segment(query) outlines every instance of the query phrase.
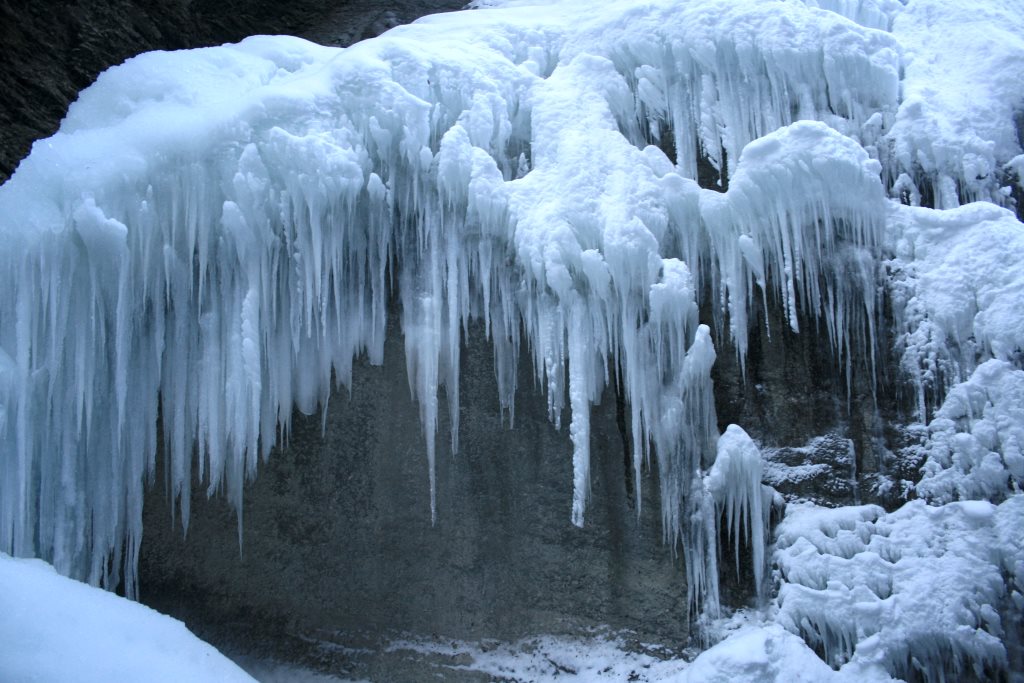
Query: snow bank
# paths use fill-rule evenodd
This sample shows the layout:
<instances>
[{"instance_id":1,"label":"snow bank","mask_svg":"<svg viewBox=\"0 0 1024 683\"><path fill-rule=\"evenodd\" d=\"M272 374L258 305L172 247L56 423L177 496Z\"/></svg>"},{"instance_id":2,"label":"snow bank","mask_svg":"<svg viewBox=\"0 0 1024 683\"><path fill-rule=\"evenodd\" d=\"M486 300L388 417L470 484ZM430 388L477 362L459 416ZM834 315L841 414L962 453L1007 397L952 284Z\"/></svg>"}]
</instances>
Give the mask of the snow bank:
<instances>
[{"instance_id":1,"label":"snow bank","mask_svg":"<svg viewBox=\"0 0 1024 683\"><path fill-rule=\"evenodd\" d=\"M776 560L781 581L778 620L789 631L800 635L834 666L853 673L880 667L899 677L914 675L929 681L945 680L944 675L973 675L984 681L1008 669L1006 645L1014 645L1012 637L1004 643L1019 612L1024 551L1024 496L1013 496L998 506L982 501L951 503L937 508L917 500L890 514L875 506L826 509L808 505L792 508L777 530Z\"/></svg>"},{"instance_id":2,"label":"snow bank","mask_svg":"<svg viewBox=\"0 0 1024 683\"><path fill-rule=\"evenodd\" d=\"M39 683L127 681L131 680L176 683L183 681L254 681L249 676L215 649L194 636L183 623L113 594L58 575L50 565L38 560L15 559L0 553L0 679L7 681L35 681Z\"/></svg>"},{"instance_id":3,"label":"snow bank","mask_svg":"<svg viewBox=\"0 0 1024 683\"><path fill-rule=\"evenodd\" d=\"M679 679L680 683L823 683L893 681L885 674L867 675L863 671L855 678L833 670L826 664L797 636L776 625L745 627L699 655Z\"/></svg>"}]
</instances>

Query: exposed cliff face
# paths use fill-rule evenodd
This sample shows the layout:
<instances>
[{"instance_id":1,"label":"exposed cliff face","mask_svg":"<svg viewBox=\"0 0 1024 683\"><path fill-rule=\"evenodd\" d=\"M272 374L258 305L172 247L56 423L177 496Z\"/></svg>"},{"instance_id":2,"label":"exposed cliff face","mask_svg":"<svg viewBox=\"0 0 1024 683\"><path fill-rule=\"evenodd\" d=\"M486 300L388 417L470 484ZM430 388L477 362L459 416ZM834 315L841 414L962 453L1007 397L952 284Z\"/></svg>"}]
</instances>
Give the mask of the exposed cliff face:
<instances>
[{"instance_id":1,"label":"exposed cliff face","mask_svg":"<svg viewBox=\"0 0 1024 683\"><path fill-rule=\"evenodd\" d=\"M77 0L70 2L28 2L0 1L0 43L5 51L0 76L0 164L0 182L6 180L28 152L33 141L53 134L77 93L91 83L101 71L144 51L190 48L232 42L253 34L290 34L333 45L345 46L429 13L459 9L466 3L459 0L398 0L393 2L308 0L280 3L263 0L170 0L152 4L137 0Z\"/></svg>"},{"instance_id":2,"label":"exposed cliff face","mask_svg":"<svg viewBox=\"0 0 1024 683\"><path fill-rule=\"evenodd\" d=\"M234 514L223 497L207 498L203 489L195 490L187 539L170 519L170 505L158 484L147 498L140 572L142 601L182 619L214 644L245 651L256 641L285 658L301 657L307 648L300 637L333 640L344 645L397 633L438 634L457 639L514 639L538 633L579 634L600 625L633 630L643 642L686 643L686 587L680 562L663 542L655 473L645 476L640 518L628 478L633 469L619 429L615 393L608 391L594 413L592 508L583 530L570 524L572 447L567 428L558 432L548 419L545 397L533 387L527 361L522 364L514 430L502 419L492 366L492 348L475 329L463 357L460 452L452 458L445 444L449 421L443 411L439 427L437 473L438 522L431 526L425 448L418 407L410 400L400 334L393 328L381 367L358 364L351 394L334 395L324 421L318 416L298 418L288 447L276 450L245 494L243 550L239 551ZM360 675L378 674L386 655L335 655L330 668Z\"/></svg>"},{"instance_id":3,"label":"exposed cliff face","mask_svg":"<svg viewBox=\"0 0 1024 683\"><path fill-rule=\"evenodd\" d=\"M720 431L730 424L739 424L760 443L770 464L764 479L786 496L796 496L835 506L871 502L890 506L900 504L898 489L879 493L880 481L916 479L917 471L909 472L899 455L911 437L902 428L911 420L911 395L894 354L893 321L885 318L873 368L869 358L855 358L849 382L828 347L822 330L810 319L801 319L801 334L788 328L778 306L760 310L751 325L750 349L745 370L740 367L731 344L722 339L713 374Z\"/></svg>"},{"instance_id":4,"label":"exposed cliff face","mask_svg":"<svg viewBox=\"0 0 1024 683\"><path fill-rule=\"evenodd\" d=\"M437 525L430 525L425 446L418 408L410 399L399 330L392 320L383 366L357 365L351 394L333 395L326 416L297 416L288 446L276 449L245 493L243 549L238 548L236 520L227 502L198 486L193 490L188 534L184 538L160 482L147 495L140 567L141 601L184 620L202 637L235 652L274 647L276 655L356 675L379 676L394 663L376 646L373 654L333 653L313 638L349 647L399 633L437 634L466 639L514 639L537 633L579 634L598 626L635 631L643 643L687 643L686 586L680 558L663 542L655 467L646 470L640 518L632 494L631 444L615 391L608 390L592 415L592 508L583 530L569 524L573 447L567 429L557 430L548 419L545 397L534 385L526 358L520 367L514 429L501 417L490 345L477 328L465 346L461 374L460 453L450 457L446 443L450 423L443 411L438 428ZM773 307L771 325L777 334L754 333L745 377L725 344L714 372L720 426L735 422L750 430L777 460L767 471L782 492L837 505L876 499L869 476L878 472L883 439L868 376L861 368L848 399L829 352L810 331L800 336L787 330ZM723 571L723 601L733 608L752 602L754 583L745 557L741 573ZM896 408L882 383L883 409L891 419ZM806 478L792 477L794 466L810 472Z\"/></svg>"}]
</instances>

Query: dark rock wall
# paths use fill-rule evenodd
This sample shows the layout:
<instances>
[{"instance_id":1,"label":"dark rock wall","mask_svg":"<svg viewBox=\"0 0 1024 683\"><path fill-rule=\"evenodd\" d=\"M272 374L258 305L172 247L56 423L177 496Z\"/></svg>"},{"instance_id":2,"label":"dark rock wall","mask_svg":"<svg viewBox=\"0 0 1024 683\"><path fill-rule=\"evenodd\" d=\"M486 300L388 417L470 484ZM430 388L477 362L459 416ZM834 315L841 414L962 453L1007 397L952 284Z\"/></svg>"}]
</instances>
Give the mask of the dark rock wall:
<instances>
[{"instance_id":1,"label":"dark rock wall","mask_svg":"<svg viewBox=\"0 0 1024 683\"><path fill-rule=\"evenodd\" d=\"M245 494L241 553L235 516L223 498L207 499L204 487L196 485L187 539L171 521L172 509L159 483L146 498L140 578L143 602L183 619L201 635L229 648L235 626L244 625L255 641L281 644L296 636L335 639L349 647L354 636L374 638L404 632L470 639L513 638L539 633L581 633L597 625L636 631L647 642L686 643L686 581L681 562L662 541L657 476L652 470L644 474L640 517L631 496L629 449L614 390L608 390L592 416L592 498L583 530L569 524L572 490L571 446L567 427L558 432L548 419L545 398L534 384L528 356L521 361L514 430L500 414L491 347L478 328L465 345L461 373L460 453L447 452L449 422L443 408L438 432L437 523L431 527L426 452L418 408L410 399L400 330L391 323L383 368L358 364L352 390L333 396L326 416L296 416L288 446L275 450ZM801 335L786 331L773 307L770 336L761 328L753 332L746 374L742 376L732 348L722 342L714 374L720 424L740 423L778 456L768 466L776 474L807 464L814 477L781 481L782 492L838 505L861 501L858 485L867 462L877 462L877 426L882 416L872 399L866 365L861 364L848 399L833 356L808 319ZM752 577L723 574L723 600L734 608L751 600ZM285 645L284 657L295 657L294 647Z\"/></svg>"},{"instance_id":2,"label":"dark rock wall","mask_svg":"<svg viewBox=\"0 0 1024 683\"><path fill-rule=\"evenodd\" d=\"M800 318L800 333L791 331L780 303L770 301L766 311L761 305L751 308L746 368L742 370L734 347L728 339L716 339L717 359L711 374L715 383L716 408L720 431L733 422L744 428L766 451L807 446L812 454L807 464L828 465L828 471L820 469L818 478L791 489L784 485L785 493L833 505L873 502L892 506L899 502L875 492L879 476L914 476L906 472L896 472L892 452L905 436L898 428L910 419L912 394L904 389L896 357L891 319L884 317L878 323L874 365L870 360L870 349L852 342L853 358L848 382L845 366L831 349L825 326L804 313ZM825 435L828 443L850 441L850 449L809 443ZM876 303L885 311L885 300Z\"/></svg>"},{"instance_id":3,"label":"dark rock wall","mask_svg":"<svg viewBox=\"0 0 1024 683\"><path fill-rule=\"evenodd\" d=\"M410 399L400 332L391 328L383 367L358 366L350 398L344 391L331 400L323 436L321 416L297 417L288 447L275 451L245 495L243 550L239 551L235 517L222 498L206 499L204 488L195 494L187 540L170 522L171 509L159 485L146 498L140 573L142 601L175 615L216 643L231 639L226 625L239 622L261 625L253 638L279 642L289 634L375 634L409 632L459 638L513 638L540 633L579 633L598 624L636 631L650 640L686 642L685 574L662 539L656 476L645 475L640 518L627 482L625 446L617 423L615 394L608 391L594 415L592 497L584 529L571 526L572 468L568 428L557 431L547 418L546 399L534 388L527 358L522 361L514 431L502 419L494 380L492 350L479 329L466 349L462 366L460 452L452 457L447 446L449 421L443 410L438 439L436 524L431 526L426 453L418 409Z\"/></svg>"}]
</instances>

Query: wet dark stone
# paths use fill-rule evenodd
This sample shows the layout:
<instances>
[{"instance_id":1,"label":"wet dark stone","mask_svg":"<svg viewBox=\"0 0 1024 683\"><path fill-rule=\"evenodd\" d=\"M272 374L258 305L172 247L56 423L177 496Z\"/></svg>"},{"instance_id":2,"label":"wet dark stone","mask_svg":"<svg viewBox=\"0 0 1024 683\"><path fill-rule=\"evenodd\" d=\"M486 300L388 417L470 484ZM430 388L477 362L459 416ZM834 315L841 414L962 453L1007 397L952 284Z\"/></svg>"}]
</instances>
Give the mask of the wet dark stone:
<instances>
[{"instance_id":1,"label":"wet dark stone","mask_svg":"<svg viewBox=\"0 0 1024 683\"><path fill-rule=\"evenodd\" d=\"M320 416L296 418L288 447L275 451L245 495L243 549L239 551L236 520L223 498L206 499L205 487L196 487L187 539L170 523L171 511L159 485L146 498L140 571L141 601L183 619L196 633L229 650L238 625L254 639L285 648L285 658L306 657L288 638L370 639L403 632L467 639L496 638L510 640L537 633L581 634L596 626L634 630L641 639L683 645L688 635L684 571L662 539L656 476L645 473L640 519L628 489L614 393L608 392L593 414L592 495L584 528L571 526L572 468L568 428L557 431L547 418L546 400L534 387L527 357L522 360L514 431L501 419L490 348L479 329L465 350L462 365L460 451L453 457L447 446L449 423L443 409L439 426L437 469L437 523L431 526L426 453L418 408L410 399L400 334L392 328L383 368L359 364L350 396L344 392L332 398L322 436Z\"/></svg>"},{"instance_id":2,"label":"wet dark stone","mask_svg":"<svg viewBox=\"0 0 1024 683\"><path fill-rule=\"evenodd\" d=\"M851 443L853 463L824 456L809 461L821 465L815 479L800 482L798 487L808 499L844 504L851 502L876 502L891 505L899 502L879 496L874 490L879 476L911 476L916 473L887 471L895 452L905 437L900 427L910 420L912 395L904 386L895 355L891 324L886 317L879 324L875 364L871 365L869 350L852 345L854 355L849 376L831 347L823 325L806 314L799 318L800 333L793 332L784 318L780 303L769 300L767 311L760 305L751 307L747 358L743 368L731 340L716 337L717 359L712 371L719 428L722 432L730 424L739 424L766 451L801 448L820 436ZM704 310L701 317L711 325L710 310ZM849 482L850 491L839 481Z\"/></svg>"},{"instance_id":3,"label":"wet dark stone","mask_svg":"<svg viewBox=\"0 0 1024 683\"><path fill-rule=\"evenodd\" d=\"M765 450L765 481L787 498L809 500L825 506L853 505L860 502L855 463L855 449L851 440L833 433L815 438L802 447L789 446Z\"/></svg>"}]
</instances>

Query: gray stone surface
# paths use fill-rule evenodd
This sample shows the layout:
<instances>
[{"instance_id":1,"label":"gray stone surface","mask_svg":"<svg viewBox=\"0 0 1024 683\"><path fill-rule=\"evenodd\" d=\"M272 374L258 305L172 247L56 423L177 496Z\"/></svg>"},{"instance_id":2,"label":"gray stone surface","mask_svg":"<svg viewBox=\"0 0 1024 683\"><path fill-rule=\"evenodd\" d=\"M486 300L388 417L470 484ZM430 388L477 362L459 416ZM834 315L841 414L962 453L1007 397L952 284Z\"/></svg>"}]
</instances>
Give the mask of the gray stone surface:
<instances>
[{"instance_id":1,"label":"gray stone surface","mask_svg":"<svg viewBox=\"0 0 1024 683\"><path fill-rule=\"evenodd\" d=\"M236 520L223 498L207 499L203 487L196 486L188 537L170 524L171 509L159 486L146 498L141 574L142 601L182 619L201 636L229 651L266 653L336 673L379 680L416 679L416 667L430 665L382 651L384 639L406 633L473 640L512 639L539 633L581 634L597 626L633 630L637 642L687 645L685 578L681 563L662 542L656 475L645 474L640 519L629 495L626 448L615 393L609 390L593 414L593 493L585 529L571 526L571 445L566 428L560 432L548 421L545 398L535 387L527 357L522 358L514 430L499 410L491 348L477 328L463 350L460 454L448 453L448 419L443 409L438 433L437 524L431 527L425 446L417 406L410 400L400 331L391 323L383 368L358 364L352 391L334 395L326 416L296 417L287 447L275 450L245 494L243 551L239 552ZM785 469L778 485L788 493L830 504L852 503L859 499L856 441L850 418L870 398L854 392L849 406L828 350L812 335L754 333L746 378L742 378L727 346L723 345L715 372L722 425L736 421L770 446L769 476ZM724 603L738 607L752 599L748 552L743 548L737 573L730 553L723 567L722 590ZM811 476L802 479L784 476L806 465Z\"/></svg>"},{"instance_id":2,"label":"gray stone surface","mask_svg":"<svg viewBox=\"0 0 1024 683\"><path fill-rule=\"evenodd\" d=\"M141 568L142 601L178 617L215 643L230 649L234 625L241 624L248 637L285 649L280 656L303 659L311 656L295 637L335 640L349 645L400 632L468 639L495 638L509 640L536 633L577 634L599 625L636 631L638 638L681 645L686 642L685 582L680 564L662 542L656 478L645 476L641 518L628 494L624 445L617 423L615 396L608 391L594 415L592 499L584 529L571 526L571 444L566 427L559 433L547 419L545 398L536 391L524 357L514 431L502 422L493 375L490 345L475 334L465 353L462 370L461 451L452 457L447 446L448 417L442 414L438 440L437 523L431 527L426 454L417 407L410 401L400 334L392 328L383 368L360 365L350 397L344 392L332 398L322 437L320 416L296 419L288 447L275 451L245 495L243 550L239 552L236 521L223 499L194 495L187 539L170 524L170 509L158 486L146 499ZM339 654L327 666L334 671L357 665Z\"/></svg>"},{"instance_id":3,"label":"gray stone surface","mask_svg":"<svg viewBox=\"0 0 1024 683\"><path fill-rule=\"evenodd\" d=\"M850 440L835 434L827 434L813 439L803 446L798 447L792 446L766 449L762 452L765 460L764 481L788 499L809 500L824 506L854 505L860 502L856 476L854 443Z\"/></svg>"}]
</instances>

